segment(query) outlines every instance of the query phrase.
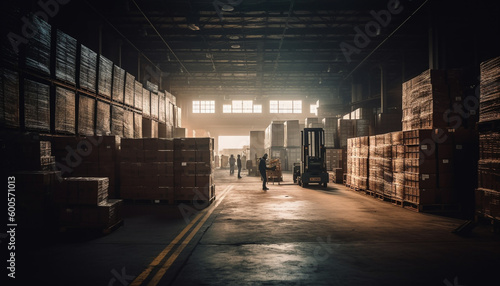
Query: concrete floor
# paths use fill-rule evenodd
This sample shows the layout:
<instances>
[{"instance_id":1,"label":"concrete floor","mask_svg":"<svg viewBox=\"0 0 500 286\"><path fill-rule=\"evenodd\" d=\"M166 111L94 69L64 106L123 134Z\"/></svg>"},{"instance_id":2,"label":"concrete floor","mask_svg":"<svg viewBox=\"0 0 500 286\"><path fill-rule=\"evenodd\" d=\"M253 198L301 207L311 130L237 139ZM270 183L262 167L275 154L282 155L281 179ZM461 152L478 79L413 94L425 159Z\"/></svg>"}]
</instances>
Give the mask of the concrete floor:
<instances>
[{"instance_id":1,"label":"concrete floor","mask_svg":"<svg viewBox=\"0 0 500 286\"><path fill-rule=\"evenodd\" d=\"M452 233L464 220L413 212L349 190L343 186L330 183L328 189L313 186L307 190L292 184L291 174L285 174L285 181L280 184L269 184L270 191L261 191L261 179L244 175L242 179L229 175L229 170L216 170L215 175L217 200L209 207L199 212L193 207L183 207L184 212L194 211L190 217L179 214L179 208L158 205L148 206L127 206L125 225L106 236L30 238L41 242L32 247L26 247L19 257L18 276L34 278L42 285L447 285L499 285L497 270L500 263L500 235L493 233L488 225L479 225L467 238ZM150 264L157 258L157 266Z\"/></svg>"}]
</instances>

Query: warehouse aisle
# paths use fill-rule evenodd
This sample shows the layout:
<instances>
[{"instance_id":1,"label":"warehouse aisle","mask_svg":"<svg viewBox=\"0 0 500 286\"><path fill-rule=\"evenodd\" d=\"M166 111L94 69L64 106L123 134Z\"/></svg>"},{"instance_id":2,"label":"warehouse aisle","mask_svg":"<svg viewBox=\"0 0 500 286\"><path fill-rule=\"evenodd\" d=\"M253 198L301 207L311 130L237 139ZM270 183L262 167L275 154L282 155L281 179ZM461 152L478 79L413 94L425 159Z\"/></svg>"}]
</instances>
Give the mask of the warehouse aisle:
<instances>
[{"instance_id":1,"label":"warehouse aisle","mask_svg":"<svg viewBox=\"0 0 500 286\"><path fill-rule=\"evenodd\" d=\"M291 183L291 174L285 174L285 183L270 183L268 192L261 191L260 178L243 175L242 179L229 175L229 170L215 170L217 200L209 207L201 211L196 210L196 205L176 207L157 205L127 206L125 225L108 235L101 237L81 237L64 240L58 239L38 247L22 258L31 262L18 267L20 277L36 277L41 284L52 285L470 285L487 285L486 281L496 278L495 266L500 264L500 239L485 227L478 227L468 239L450 233L461 224L461 220L412 212L348 190L343 186L331 184L326 190L318 187L304 189Z\"/></svg>"},{"instance_id":2,"label":"warehouse aisle","mask_svg":"<svg viewBox=\"0 0 500 286\"><path fill-rule=\"evenodd\" d=\"M484 285L496 276L494 266L500 263L500 237L491 234L487 228L477 228L471 238L462 238L450 232L463 222L456 219L418 213L397 207L348 190L343 186L332 184L326 190L319 188L304 189L291 184L291 174L286 175L284 184L269 186L270 190L266 192L260 191L258 178L246 177L240 180L217 172L216 181L223 184L233 183L234 187L224 199L200 241L175 278L173 285Z\"/></svg>"}]
</instances>

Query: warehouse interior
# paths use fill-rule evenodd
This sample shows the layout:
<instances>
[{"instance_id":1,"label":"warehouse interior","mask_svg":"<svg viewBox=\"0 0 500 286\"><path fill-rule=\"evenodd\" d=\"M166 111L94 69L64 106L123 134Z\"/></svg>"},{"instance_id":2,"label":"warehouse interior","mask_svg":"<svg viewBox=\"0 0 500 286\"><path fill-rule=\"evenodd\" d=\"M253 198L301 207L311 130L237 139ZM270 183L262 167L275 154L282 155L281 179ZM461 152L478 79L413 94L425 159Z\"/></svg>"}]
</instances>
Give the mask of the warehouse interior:
<instances>
[{"instance_id":1,"label":"warehouse interior","mask_svg":"<svg viewBox=\"0 0 500 286\"><path fill-rule=\"evenodd\" d=\"M2 179L7 183L6 219L0 230L0 243L9 285L29 285L34 277L41 284L62 285L485 285L497 280L495 271L500 262L500 39L500 5L497 1L405 0L117 0L111 1L26 0L1 3L0 108L0 143ZM268 170L259 171L262 162Z\"/></svg>"}]
</instances>

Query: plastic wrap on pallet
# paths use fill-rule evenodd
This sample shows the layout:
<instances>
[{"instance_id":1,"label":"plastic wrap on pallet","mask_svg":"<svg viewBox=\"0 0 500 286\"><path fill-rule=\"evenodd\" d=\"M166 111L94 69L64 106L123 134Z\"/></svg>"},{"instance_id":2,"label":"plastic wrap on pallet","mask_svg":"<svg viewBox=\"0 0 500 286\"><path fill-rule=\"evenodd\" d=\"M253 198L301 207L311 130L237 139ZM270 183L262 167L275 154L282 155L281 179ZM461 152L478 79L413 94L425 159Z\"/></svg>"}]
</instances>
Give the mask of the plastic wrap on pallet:
<instances>
[{"instance_id":1,"label":"plastic wrap on pallet","mask_svg":"<svg viewBox=\"0 0 500 286\"><path fill-rule=\"evenodd\" d=\"M151 117L154 119L158 120L159 116L159 95L155 93L151 92L150 94L151 98Z\"/></svg>"},{"instance_id":2,"label":"plastic wrap on pallet","mask_svg":"<svg viewBox=\"0 0 500 286\"><path fill-rule=\"evenodd\" d=\"M25 125L27 129L31 129L41 131L50 131L50 110L49 93L50 89L48 85L43 84L26 79L24 86L25 91L24 98L25 102L24 106L25 110Z\"/></svg>"},{"instance_id":3,"label":"plastic wrap on pallet","mask_svg":"<svg viewBox=\"0 0 500 286\"><path fill-rule=\"evenodd\" d=\"M113 69L113 80L112 95L112 99L115 101L122 103L124 102L124 94L125 70L114 64Z\"/></svg>"},{"instance_id":4,"label":"plastic wrap on pallet","mask_svg":"<svg viewBox=\"0 0 500 286\"><path fill-rule=\"evenodd\" d=\"M76 63L77 43L76 39L73 38L59 30L57 30L56 48L55 71L55 75L57 79L73 84L77 83L76 82Z\"/></svg>"},{"instance_id":5,"label":"plastic wrap on pallet","mask_svg":"<svg viewBox=\"0 0 500 286\"><path fill-rule=\"evenodd\" d=\"M124 103L129 106L134 106L135 102L134 102L135 82L135 77L132 75L128 73L126 73L125 80L125 94Z\"/></svg>"},{"instance_id":6,"label":"plastic wrap on pallet","mask_svg":"<svg viewBox=\"0 0 500 286\"><path fill-rule=\"evenodd\" d=\"M75 103L76 99L75 92L60 87L56 87L56 93L55 116L55 131L60 133L75 134L76 112L75 114L76 108Z\"/></svg>"},{"instance_id":7,"label":"plastic wrap on pallet","mask_svg":"<svg viewBox=\"0 0 500 286\"><path fill-rule=\"evenodd\" d=\"M82 95L79 96L78 117L78 134L90 136L94 135L94 128L95 108L96 100Z\"/></svg>"},{"instance_id":8,"label":"plastic wrap on pallet","mask_svg":"<svg viewBox=\"0 0 500 286\"><path fill-rule=\"evenodd\" d=\"M97 68L97 53L96 53L90 49L83 45L81 45L80 60L80 69L79 82L80 88L94 92L96 92Z\"/></svg>"},{"instance_id":9,"label":"plastic wrap on pallet","mask_svg":"<svg viewBox=\"0 0 500 286\"><path fill-rule=\"evenodd\" d=\"M137 109L142 111L143 109L143 86L140 82L136 81L135 80L134 87L135 91L134 92L134 107Z\"/></svg>"},{"instance_id":10,"label":"plastic wrap on pallet","mask_svg":"<svg viewBox=\"0 0 500 286\"><path fill-rule=\"evenodd\" d=\"M481 63L480 68L481 77L480 84L480 120L481 122L500 119L500 56Z\"/></svg>"},{"instance_id":11,"label":"plastic wrap on pallet","mask_svg":"<svg viewBox=\"0 0 500 286\"><path fill-rule=\"evenodd\" d=\"M479 160L500 160L500 132L491 132L479 134Z\"/></svg>"},{"instance_id":12,"label":"plastic wrap on pallet","mask_svg":"<svg viewBox=\"0 0 500 286\"><path fill-rule=\"evenodd\" d=\"M143 109L142 107L143 114L144 116L149 117L151 116L151 92L148 90L144 88L143 89L142 95Z\"/></svg>"},{"instance_id":13,"label":"plastic wrap on pallet","mask_svg":"<svg viewBox=\"0 0 500 286\"><path fill-rule=\"evenodd\" d=\"M147 89L153 93L158 93L158 85L153 83L149 81L147 81L146 84L146 89Z\"/></svg>"},{"instance_id":14,"label":"plastic wrap on pallet","mask_svg":"<svg viewBox=\"0 0 500 286\"><path fill-rule=\"evenodd\" d=\"M19 74L15 72L8 69L0 68L0 126L5 127L13 128L17 128L20 126L19 113Z\"/></svg>"},{"instance_id":15,"label":"plastic wrap on pallet","mask_svg":"<svg viewBox=\"0 0 500 286\"><path fill-rule=\"evenodd\" d=\"M36 29L36 33L29 40L26 46L26 66L29 68L50 76L50 63L51 41L51 25L36 16L31 16L30 18L32 26Z\"/></svg>"},{"instance_id":16,"label":"plastic wrap on pallet","mask_svg":"<svg viewBox=\"0 0 500 286\"><path fill-rule=\"evenodd\" d=\"M442 128L447 128L447 123L443 118L443 114L450 109L451 101L449 95L449 88L457 89L457 87L450 85L446 82L447 76L446 71L438 70L427 70L418 76L404 83L403 84L403 95L402 99L403 115L403 130Z\"/></svg>"},{"instance_id":17,"label":"plastic wrap on pallet","mask_svg":"<svg viewBox=\"0 0 500 286\"><path fill-rule=\"evenodd\" d=\"M126 110L125 108L123 118L123 137L126 138L134 138L134 115L132 111L130 110Z\"/></svg>"},{"instance_id":18,"label":"plastic wrap on pallet","mask_svg":"<svg viewBox=\"0 0 500 286\"><path fill-rule=\"evenodd\" d=\"M159 122L164 123L166 122L166 98L165 93L161 92L158 93L159 97L159 114L158 116Z\"/></svg>"},{"instance_id":19,"label":"plastic wrap on pallet","mask_svg":"<svg viewBox=\"0 0 500 286\"><path fill-rule=\"evenodd\" d=\"M132 138L142 138L142 115L134 112L133 116L134 132L134 137Z\"/></svg>"},{"instance_id":20,"label":"plastic wrap on pallet","mask_svg":"<svg viewBox=\"0 0 500 286\"><path fill-rule=\"evenodd\" d=\"M112 78L113 67L113 62L102 55L99 55L99 66L98 71L99 69L98 82L98 93L103 96L109 98L111 98L111 92L113 77Z\"/></svg>"},{"instance_id":21,"label":"plastic wrap on pallet","mask_svg":"<svg viewBox=\"0 0 500 286\"><path fill-rule=\"evenodd\" d=\"M96 125L96 135L110 135L111 133L111 123L110 125L111 119L110 107L109 103L108 103L98 100L97 103Z\"/></svg>"},{"instance_id":22,"label":"plastic wrap on pallet","mask_svg":"<svg viewBox=\"0 0 500 286\"><path fill-rule=\"evenodd\" d=\"M111 135L115 135L117 136L124 137L124 111L123 107L117 106L113 104L111 106Z\"/></svg>"}]
</instances>

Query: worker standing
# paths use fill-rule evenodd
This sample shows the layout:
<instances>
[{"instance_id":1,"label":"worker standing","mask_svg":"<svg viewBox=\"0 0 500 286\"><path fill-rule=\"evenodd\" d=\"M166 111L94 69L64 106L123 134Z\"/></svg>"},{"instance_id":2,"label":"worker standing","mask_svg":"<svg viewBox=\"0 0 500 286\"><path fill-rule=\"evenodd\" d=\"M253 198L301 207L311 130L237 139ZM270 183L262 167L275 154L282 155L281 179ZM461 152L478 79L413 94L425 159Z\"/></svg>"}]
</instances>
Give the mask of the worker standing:
<instances>
[{"instance_id":1,"label":"worker standing","mask_svg":"<svg viewBox=\"0 0 500 286\"><path fill-rule=\"evenodd\" d=\"M265 191L269 190L268 189L266 185L267 181L267 177L266 170L274 170L277 168L274 166L271 168L266 167L266 162L268 155L266 152L260 160L259 165L259 171L261 175L261 177L263 181L263 188L261 188Z\"/></svg>"},{"instance_id":2,"label":"worker standing","mask_svg":"<svg viewBox=\"0 0 500 286\"><path fill-rule=\"evenodd\" d=\"M237 155L237 161L238 175L238 179L242 178L240 174L241 173L242 165L241 159L240 155Z\"/></svg>"},{"instance_id":3,"label":"worker standing","mask_svg":"<svg viewBox=\"0 0 500 286\"><path fill-rule=\"evenodd\" d=\"M235 160L234 156L235 155L231 154L229 159L230 171L230 175L233 175L234 174Z\"/></svg>"}]
</instances>

